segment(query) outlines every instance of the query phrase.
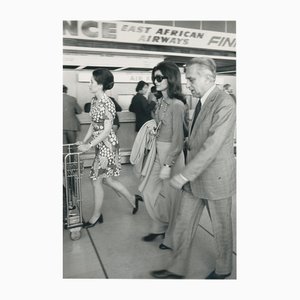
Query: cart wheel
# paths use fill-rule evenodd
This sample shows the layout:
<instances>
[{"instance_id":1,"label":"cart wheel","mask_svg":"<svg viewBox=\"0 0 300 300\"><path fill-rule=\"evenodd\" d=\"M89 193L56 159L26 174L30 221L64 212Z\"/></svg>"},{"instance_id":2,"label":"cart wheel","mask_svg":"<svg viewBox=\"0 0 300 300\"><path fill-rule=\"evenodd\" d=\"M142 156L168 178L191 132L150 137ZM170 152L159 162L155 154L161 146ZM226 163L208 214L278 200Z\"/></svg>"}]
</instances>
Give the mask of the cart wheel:
<instances>
[{"instance_id":1,"label":"cart wheel","mask_svg":"<svg viewBox=\"0 0 300 300\"><path fill-rule=\"evenodd\" d=\"M74 240L79 240L81 237L81 231L72 231L71 233L70 231L70 236L71 240L76 241Z\"/></svg>"}]
</instances>

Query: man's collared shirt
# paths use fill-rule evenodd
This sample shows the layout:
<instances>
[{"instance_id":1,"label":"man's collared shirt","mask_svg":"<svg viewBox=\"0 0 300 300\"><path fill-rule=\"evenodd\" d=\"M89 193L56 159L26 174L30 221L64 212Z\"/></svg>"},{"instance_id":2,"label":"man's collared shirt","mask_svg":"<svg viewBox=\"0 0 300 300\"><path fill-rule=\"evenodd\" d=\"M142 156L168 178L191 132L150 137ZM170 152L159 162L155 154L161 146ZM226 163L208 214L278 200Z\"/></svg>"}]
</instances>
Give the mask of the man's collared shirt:
<instances>
[{"instance_id":1,"label":"man's collared shirt","mask_svg":"<svg viewBox=\"0 0 300 300\"><path fill-rule=\"evenodd\" d=\"M208 90L207 90L205 94L200 98L202 106L204 105L204 103L208 97L209 95L216 86L216 84L215 84Z\"/></svg>"}]
</instances>

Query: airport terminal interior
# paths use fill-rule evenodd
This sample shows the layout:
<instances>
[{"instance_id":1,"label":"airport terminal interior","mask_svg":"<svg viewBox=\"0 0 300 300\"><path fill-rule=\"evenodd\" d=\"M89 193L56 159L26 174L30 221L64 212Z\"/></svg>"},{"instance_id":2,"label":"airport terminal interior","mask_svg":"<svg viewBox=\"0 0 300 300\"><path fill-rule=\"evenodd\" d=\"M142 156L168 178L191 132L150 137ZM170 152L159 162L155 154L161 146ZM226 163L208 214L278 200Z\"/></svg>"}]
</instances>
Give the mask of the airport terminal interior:
<instances>
[{"instance_id":1,"label":"airport terminal interior","mask_svg":"<svg viewBox=\"0 0 300 300\"><path fill-rule=\"evenodd\" d=\"M77 116L80 124L77 140L82 140L86 133L90 123L90 114L84 111L84 106L92 100L88 87L92 72L95 68L107 68L113 73L115 83L112 90L107 91L107 95L113 97L123 109L118 113L120 125L117 135L119 140L122 169L118 180L126 186L131 193L141 195L138 190L139 180L135 174L129 159L136 135L135 128L135 114L128 111L138 81L143 80L152 86L151 71L160 61L172 61L179 67L182 77L182 89L189 107L189 117L191 121L197 100L187 88L184 70L186 62L193 57L209 57L215 60L217 67L216 83L220 88L229 83L236 95L236 76L235 21L125 21L97 21L63 21L63 83L68 89L68 94L76 98L83 112ZM162 241L161 236L150 242L144 242L141 238L149 233L151 219L146 210L144 202L139 202L139 211L133 215L132 208L127 201L109 186L104 185L103 222L89 228L66 226L66 219L62 216L63 244L63 278L126 279L153 279L149 271L162 269L170 258L170 250L158 248ZM191 258L186 279L204 279L214 268L216 247L211 223L208 212L204 210L192 246ZM74 200L81 204L73 211L66 208L71 222L86 221L91 217L93 209L93 191L89 174L94 152L91 150L79 155L79 163L76 171L80 179ZM236 195L234 194L232 206L233 244L233 267L231 275L225 279L237 279L236 268ZM166 197L163 190L158 197ZM69 181L64 181L65 188ZM62 169L67 168L63 162ZM232 149L236 153L235 144Z\"/></svg>"}]
</instances>

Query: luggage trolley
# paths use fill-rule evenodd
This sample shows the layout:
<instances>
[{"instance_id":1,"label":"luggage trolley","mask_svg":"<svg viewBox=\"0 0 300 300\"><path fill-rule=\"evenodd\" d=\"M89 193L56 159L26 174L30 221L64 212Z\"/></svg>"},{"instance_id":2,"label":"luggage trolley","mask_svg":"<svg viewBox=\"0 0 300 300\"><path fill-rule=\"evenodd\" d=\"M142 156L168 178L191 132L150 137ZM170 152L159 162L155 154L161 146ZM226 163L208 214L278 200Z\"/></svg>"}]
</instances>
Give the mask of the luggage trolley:
<instances>
[{"instance_id":1,"label":"luggage trolley","mask_svg":"<svg viewBox=\"0 0 300 300\"><path fill-rule=\"evenodd\" d=\"M76 240L80 239L81 235L81 230L83 226L82 206L81 180L83 172L83 161L79 159L81 153L77 152L77 144L63 144L64 176L63 196L64 212L64 228L69 230L71 240Z\"/></svg>"}]
</instances>

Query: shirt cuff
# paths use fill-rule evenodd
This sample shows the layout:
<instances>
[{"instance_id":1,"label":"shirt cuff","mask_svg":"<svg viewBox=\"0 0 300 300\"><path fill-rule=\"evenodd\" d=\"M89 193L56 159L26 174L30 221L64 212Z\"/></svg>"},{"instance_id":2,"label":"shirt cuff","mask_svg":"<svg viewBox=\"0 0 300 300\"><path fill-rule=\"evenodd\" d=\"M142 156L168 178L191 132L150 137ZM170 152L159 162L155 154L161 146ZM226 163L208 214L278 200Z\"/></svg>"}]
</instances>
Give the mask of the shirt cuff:
<instances>
[{"instance_id":1,"label":"shirt cuff","mask_svg":"<svg viewBox=\"0 0 300 300\"><path fill-rule=\"evenodd\" d=\"M188 182L189 180L180 173L178 174L184 181Z\"/></svg>"},{"instance_id":2,"label":"shirt cuff","mask_svg":"<svg viewBox=\"0 0 300 300\"><path fill-rule=\"evenodd\" d=\"M165 164L170 166L171 168L175 163L175 162L173 158L168 157L165 162Z\"/></svg>"}]
</instances>

